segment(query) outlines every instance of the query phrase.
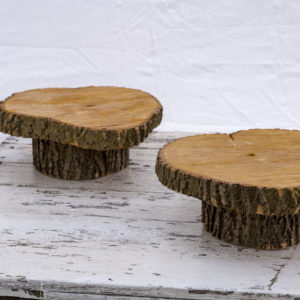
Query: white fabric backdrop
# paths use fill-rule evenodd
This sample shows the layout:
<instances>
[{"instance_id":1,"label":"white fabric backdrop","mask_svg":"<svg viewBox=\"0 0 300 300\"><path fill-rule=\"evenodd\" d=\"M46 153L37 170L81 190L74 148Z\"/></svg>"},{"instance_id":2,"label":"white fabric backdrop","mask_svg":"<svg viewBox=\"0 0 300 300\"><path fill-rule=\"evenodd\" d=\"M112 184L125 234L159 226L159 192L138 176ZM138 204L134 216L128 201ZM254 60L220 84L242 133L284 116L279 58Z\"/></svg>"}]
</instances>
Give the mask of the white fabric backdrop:
<instances>
[{"instance_id":1,"label":"white fabric backdrop","mask_svg":"<svg viewBox=\"0 0 300 300\"><path fill-rule=\"evenodd\" d=\"M265 127L300 128L300 106L299 102L300 88L300 1L260 0L183 0L179 1L163 0L97 0L26 0L0 0L0 99L4 98L15 92L38 87L71 87L93 85L112 85L136 88L150 92L160 100L164 107L164 121L158 129L206 132L226 132L246 128Z\"/></svg>"}]
</instances>

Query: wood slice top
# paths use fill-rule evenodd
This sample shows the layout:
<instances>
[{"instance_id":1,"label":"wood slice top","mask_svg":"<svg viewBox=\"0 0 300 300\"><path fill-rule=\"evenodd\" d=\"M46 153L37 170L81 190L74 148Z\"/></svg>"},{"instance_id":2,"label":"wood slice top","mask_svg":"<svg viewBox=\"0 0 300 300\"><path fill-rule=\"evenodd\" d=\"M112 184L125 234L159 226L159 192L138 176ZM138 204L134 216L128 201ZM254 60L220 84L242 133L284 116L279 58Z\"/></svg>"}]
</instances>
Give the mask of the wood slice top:
<instances>
[{"instance_id":1,"label":"wood slice top","mask_svg":"<svg viewBox=\"0 0 300 300\"><path fill-rule=\"evenodd\" d=\"M162 106L153 96L140 90L114 87L85 87L81 88L51 88L30 90L14 94L0 104L1 116L1 130L12 135L48 139L89 149L104 150L127 147L138 144L145 137L160 123L162 115Z\"/></svg>"},{"instance_id":2,"label":"wood slice top","mask_svg":"<svg viewBox=\"0 0 300 300\"><path fill-rule=\"evenodd\" d=\"M158 156L157 171L160 180L169 187L186 194L195 196L216 206L223 206L235 209L241 209L252 213L267 214L299 213L300 197L300 132L295 130L256 130L238 131L232 134L213 134L199 135L183 138L170 143L161 149Z\"/></svg>"}]
</instances>

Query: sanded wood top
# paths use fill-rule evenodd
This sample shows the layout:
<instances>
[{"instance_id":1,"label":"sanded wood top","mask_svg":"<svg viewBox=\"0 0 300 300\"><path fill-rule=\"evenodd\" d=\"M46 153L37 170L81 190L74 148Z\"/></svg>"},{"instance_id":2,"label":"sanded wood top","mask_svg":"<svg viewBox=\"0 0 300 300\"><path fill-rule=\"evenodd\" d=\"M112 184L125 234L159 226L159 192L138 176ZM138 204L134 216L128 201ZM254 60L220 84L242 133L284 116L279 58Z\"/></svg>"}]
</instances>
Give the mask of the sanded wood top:
<instances>
[{"instance_id":1,"label":"sanded wood top","mask_svg":"<svg viewBox=\"0 0 300 300\"><path fill-rule=\"evenodd\" d=\"M16 135L36 137L54 140L58 142L68 143L85 148L94 148L99 151L99 145L95 148L92 144L91 132L95 134L102 134L102 140L98 137L97 141L102 142L103 150L119 147L125 147L137 144L155 127L160 123L162 111L162 105L151 95L142 91L134 89L113 87L83 87L81 88L51 88L30 90L14 94L1 103L0 111L9 113L9 115L2 114L1 121L2 125L1 127L2 131ZM107 134L110 134L110 146L104 141ZM50 131L55 131L61 130L62 138ZM47 128L34 129L34 127L50 127L50 126L59 128L53 128L49 131ZM88 143L84 140L89 139Z\"/></svg>"},{"instance_id":2,"label":"sanded wood top","mask_svg":"<svg viewBox=\"0 0 300 300\"><path fill-rule=\"evenodd\" d=\"M252 207L251 212L263 214L281 213L285 211L296 213L300 210L298 202L300 186L300 131L293 130L263 130L257 129L236 132L232 134L210 134L191 136L177 140L168 144L160 150L158 157L158 165L169 169L170 173L157 167L160 179L165 184L174 189L190 195L197 194L196 187L184 187L180 186L179 180L172 179L171 176L176 177L179 173L198 180L199 185L208 184L202 187L198 194L199 198L205 198L212 204L216 206L230 206L238 209L242 208L248 210Z\"/></svg>"},{"instance_id":3,"label":"sanded wood top","mask_svg":"<svg viewBox=\"0 0 300 300\"><path fill-rule=\"evenodd\" d=\"M161 152L161 157L170 165L197 176L201 176L231 183L235 183L278 188L300 186L300 131L276 130L249 130L247 131L241 131L230 135L224 134L201 135L193 136L181 139L167 145Z\"/></svg>"},{"instance_id":4,"label":"sanded wood top","mask_svg":"<svg viewBox=\"0 0 300 300\"><path fill-rule=\"evenodd\" d=\"M125 88L109 87L85 87L83 88L53 88L30 90L15 94L8 98L3 104L3 109L7 111L31 116L40 117L52 118L58 121L82 127L86 127L94 129L124 129L139 126L152 117L153 113L161 107L158 101L151 95L139 90Z\"/></svg>"}]
</instances>

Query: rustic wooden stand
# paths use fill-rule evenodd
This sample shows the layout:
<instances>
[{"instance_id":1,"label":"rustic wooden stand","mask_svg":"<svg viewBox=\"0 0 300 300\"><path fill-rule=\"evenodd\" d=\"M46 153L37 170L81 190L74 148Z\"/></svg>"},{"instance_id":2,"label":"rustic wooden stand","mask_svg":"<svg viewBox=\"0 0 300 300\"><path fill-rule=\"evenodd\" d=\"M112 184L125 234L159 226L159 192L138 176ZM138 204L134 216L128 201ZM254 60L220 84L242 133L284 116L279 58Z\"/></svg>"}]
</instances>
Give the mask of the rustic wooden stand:
<instances>
[{"instance_id":1,"label":"rustic wooden stand","mask_svg":"<svg viewBox=\"0 0 300 300\"><path fill-rule=\"evenodd\" d=\"M239 131L232 134L216 134L200 135L183 138L170 143L163 147L159 152L157 159L156 172L160 181L169 188L181 193L198 198L202 200L202 221L205 225L206 230L216 237L227 242L244 246L265 249L281 249L297 244L300 238L300 132L285 130L258 130Z\"/></svg>"},{"instance_id":2,"label":"rustic wooden stand","mask_svg":"<svg viewBox=\"0 0 300 300\"><path fill-rule=\"evenodd\" d=\"M153 96L140 90L112 87L85 87L83 88L54 88L31 90L12 95L0 104L0 130L15 136L32 137L33 162L37 170L46 175L64 179L75 180L92 179L118 171L127 166L129 161L129 147L139 144L160 123L162 116L162 106Z\"/></svg>"}]
</instances>

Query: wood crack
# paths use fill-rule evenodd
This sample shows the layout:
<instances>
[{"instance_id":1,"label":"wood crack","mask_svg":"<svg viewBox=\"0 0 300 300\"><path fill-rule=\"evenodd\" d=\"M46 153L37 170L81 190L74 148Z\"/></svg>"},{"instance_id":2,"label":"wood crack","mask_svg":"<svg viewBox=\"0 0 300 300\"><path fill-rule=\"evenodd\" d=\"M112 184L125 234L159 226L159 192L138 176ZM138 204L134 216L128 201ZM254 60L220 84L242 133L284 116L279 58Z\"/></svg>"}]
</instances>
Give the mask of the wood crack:
<instances>
[{"instance_id":1,"label":"wood crack","mask_svg":"<svg viewBox=\"0 0 300 300\"><path fill-rule=\"evenodd\" d=\"M279 277L280 274L284 268L288 265L288 260L285 264L281 264L277 266L279 267L274 276L270 279L270 283L267 285L267 289L271 291L273 286L277 281ZM292 259L295 253L297 248L295 247L293 250L293 251L289 259Z\"/></svg>"}]
</instances>

